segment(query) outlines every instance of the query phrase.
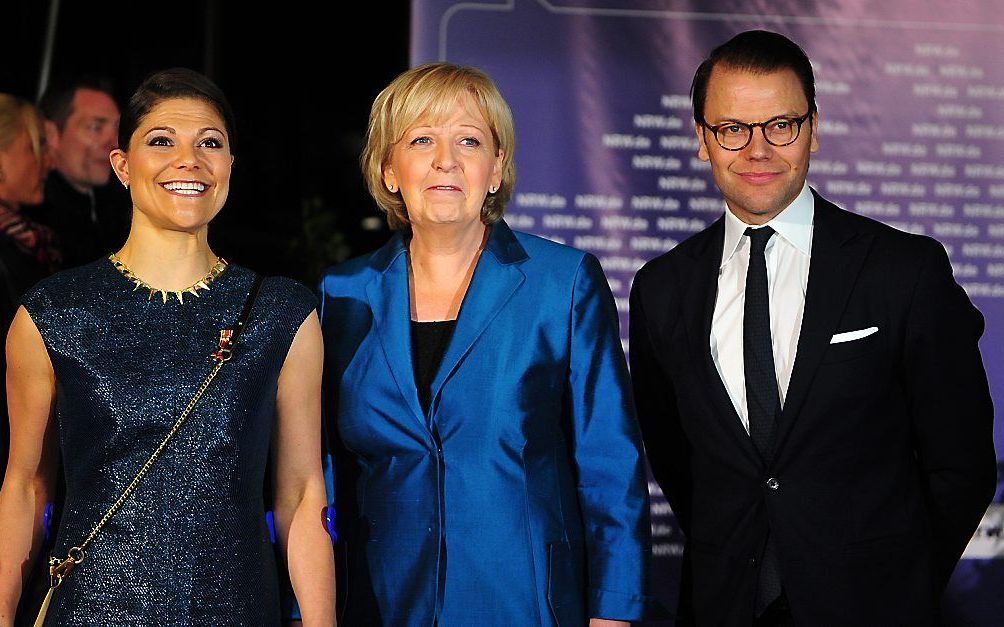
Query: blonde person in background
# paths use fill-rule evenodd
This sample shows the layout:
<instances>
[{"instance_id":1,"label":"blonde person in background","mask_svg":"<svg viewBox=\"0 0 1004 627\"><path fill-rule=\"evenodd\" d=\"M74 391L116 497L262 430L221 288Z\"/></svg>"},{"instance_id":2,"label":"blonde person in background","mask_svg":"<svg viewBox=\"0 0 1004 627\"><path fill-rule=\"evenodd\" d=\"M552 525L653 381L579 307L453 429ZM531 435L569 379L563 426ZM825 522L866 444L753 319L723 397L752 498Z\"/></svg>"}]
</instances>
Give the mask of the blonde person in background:
<instances>
[{"instance_id":1,"label":"blonde person in background","mask_svg":"<svg viewBox=\"0 0 1004 627\"><path fill-rule=\"evenodd\" d=\"M19 305L21 295L39 280L50 273L59 260L51 231L22 215L22 205L41 202L45 178L50 166L47 154L43 122L36 108L25 100L9 94L0 94L0 329L7 329ZM0 384L0 478L6 466L9 430L7 416L6 387Z\"/></svg>"}]
</instances>

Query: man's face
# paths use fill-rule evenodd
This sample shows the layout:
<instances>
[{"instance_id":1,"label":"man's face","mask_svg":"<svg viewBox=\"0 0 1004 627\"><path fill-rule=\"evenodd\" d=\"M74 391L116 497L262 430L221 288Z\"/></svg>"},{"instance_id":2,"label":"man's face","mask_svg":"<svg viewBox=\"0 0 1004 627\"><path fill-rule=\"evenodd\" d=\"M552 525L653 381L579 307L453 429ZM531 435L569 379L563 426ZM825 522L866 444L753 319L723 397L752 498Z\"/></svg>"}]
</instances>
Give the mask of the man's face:
<instances>
[{"instance_id":1,"label":"man's face","mask_svg":"<svg viewBox=\"0 0 1004 627\"><path fill-rule=\"evenodd\" d=\"M60 171L71 185L83 193L95 187L104 185L108 182L111 172L109 153L117 147L117 137L120 115L115 101L105 93L91 89L81 88L76 91L72 104L72 110L61 132L57 131L58 141L53 143L55 168Z\"/></svg>"},{"instance_id":2,"label":"man's face","mask_svg":"<svg viewBox=\"0 0 1004 627\"><path fill-rule=\"evenodd\" d=\"M808 169L810 152L818 150L816 135L818 115L814 113L802 126L797 139L787 146L774 146L767 142L759 126L754 128L750 142L745 148L735 151L726 150L719 145L712 131L699 123L695 125L699 146L698 157L711 163L713 177L733 214L747 224L764 224L778 214L795 199L803 187ZM796 74L790 69L764 74L716 66L710 75L703 116L709 126L714 127L729 122L755 123L767 121L780 116L796 118L804 116L810 108Z\"/></svg>"}]
</instances>

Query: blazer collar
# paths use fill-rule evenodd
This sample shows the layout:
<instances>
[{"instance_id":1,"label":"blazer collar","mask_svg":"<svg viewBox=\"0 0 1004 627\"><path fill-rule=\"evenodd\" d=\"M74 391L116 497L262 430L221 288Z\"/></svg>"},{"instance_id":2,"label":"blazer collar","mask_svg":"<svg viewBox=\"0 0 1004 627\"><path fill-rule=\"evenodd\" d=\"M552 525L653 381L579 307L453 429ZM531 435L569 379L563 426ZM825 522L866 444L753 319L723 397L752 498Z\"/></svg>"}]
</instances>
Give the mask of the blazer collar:
<instances>
[{"instance_id":1,"label":"blazer collar","mask_svg":"<svg viewBox=\"0 0 1004 627\"><path fill-rule=\"evenodd\" d=\"M476 268L461 308L454 333L430 390L430 412L435 415L439 402L439 396L445 383L461 366L462 362L472 349L475 343L525 280L525 275L520 268L521 262L530 258L506 223L501 220L493 225L487 243Z\"/></svg>"},{"instance_id":2,"label":"blazer collar","mask_svg":"<svg viewBox=\"0 0 1004 627\"><path fill-rule=\"evenodd\" d=\"M488 241L486 242L485 251L493 255L499 264L506 265L517 263L525 260L530 257L517 239L513 232L504 220L500 220L491 227Z\"/></svg>"},{"instance_id":3,"label":"blazer collar","mask_svg":"<svg viewBox=\"0 0 1004 627\"><path fill-rule=\"evenodd\" d=\"M407 251L407 245L406 236L404 231L395 231L390 240L372 254L369 265L377 271L381 273L388 271L397 260L399 256Z\"/></svg>"},{"instance_id":4,"label":"blazer collar","mask_svg":"<svg viewBox=\"0 0 1004 627\"><path fill-rule=\"evenodd\" d=\"M417 420L424 426L425 422L418 396L413 371L410 326L410 305L405 241L401 232L397 232L386 244L375 252L370 260L370 266L377 271L373 279L365 285L365 290L373 317L373 321L389 368L403 398Z\"/></svg>"},{"instance_id":5,"label":"blazer collar","mask_svg":"<svg viewBox=\"0 0 1004 627\"><path fill-rule=\"evenodd\" d=\"M783 445L809 392L810 387L825 351L845 309L848 300L862 268L873 239L871 234L858 231L846 212L821 197L813 190L815 201L815 213L811 260L801 329L788 392L778 425L775 457L783 453Z\"/></svg>"},{"instance_id":6,"label":"blazer collar","mask_svg":"<svg viewBox=\"0 0 1004 627\"><path fill-rule=\"evenodd\" d=\"M518 266L529 257L515 235L503 220L493 225L465 296L454 333L431 388L430 414L434 415L438 404L438 398L444 384L457 369L476 341L526 278ZM365 287L379 337L389 366L402 396L423 426L429 426L418 399L413 369L410 326L410 306L406 252L407 244L404 234L398 231L384 246L373 254L369 265L379 272Z\"/></svg>"},{"instance_id":7,"label":"blazer collar","mask_svg":"<svg viewBox=\"0 0 1004 627\"><path fill-rule=\"evenodd\" d=\"M691 259L691 266L680 271L688 279L683 282L686 287L680 301L687 326L687 336L691 339L690 354L699 359L699 372L704 379L704 388L708 391L713 407L712 412L732 438L749 463L758 466L762 463L730 399L726 388L714 365L710 350L710 334L715 303L717 296L718 274L721 263L725 230L725 220L724 215L709 227L686 242L679 250Z\"/></svg>"},{"instance_id":8,"label":"blazer collar","mask_svg":"<svg viewBox=\"0 0 1004 627\"><path fill-rule=\"evenodd\" d=\"M808 394L813 379L862 267L872 240L871 234L858 232L846 213L811 190L814 206L810 269L802 325L791 378L783 410L779 420L774 460L783 455L783 445ZM722 261L725 236L724 216L695 238L692 245L681 250L693 260L693 280L688 282L689 287L683 301L688 327L688 335L693 341L692 354L701 356L702 370L706 378L717 415L727 422L725 427L734 435L740 446L754 463L763 463L744 429L712 360L710 352L710 333L717 291L718 270Z\"/></svg>"}]
</instances>

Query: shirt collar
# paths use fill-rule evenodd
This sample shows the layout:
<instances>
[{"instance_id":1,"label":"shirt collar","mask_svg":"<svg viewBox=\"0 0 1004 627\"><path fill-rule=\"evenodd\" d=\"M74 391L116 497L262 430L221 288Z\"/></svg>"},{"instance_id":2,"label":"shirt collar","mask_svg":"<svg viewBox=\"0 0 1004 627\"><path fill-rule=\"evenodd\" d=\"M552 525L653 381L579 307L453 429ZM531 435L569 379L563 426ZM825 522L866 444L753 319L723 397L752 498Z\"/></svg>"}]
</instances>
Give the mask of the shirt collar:
<instances>
[{"instance_id":1,"label":"shirt collar","mask_svg":"<svg viewBox=\"0 0 1004 627\"><path fill-rule=\"evenodd\" d=\"M814 198L808 185L804 184L802 189L792 203L766 224L770 226L789 243L808 257L811 251L812 231L814 212ZM722 260L719 268L724 267L739 248L746 229L749 225L743 222L728 209L725 210L725 233Z\"/></svg>"}]
</instances>

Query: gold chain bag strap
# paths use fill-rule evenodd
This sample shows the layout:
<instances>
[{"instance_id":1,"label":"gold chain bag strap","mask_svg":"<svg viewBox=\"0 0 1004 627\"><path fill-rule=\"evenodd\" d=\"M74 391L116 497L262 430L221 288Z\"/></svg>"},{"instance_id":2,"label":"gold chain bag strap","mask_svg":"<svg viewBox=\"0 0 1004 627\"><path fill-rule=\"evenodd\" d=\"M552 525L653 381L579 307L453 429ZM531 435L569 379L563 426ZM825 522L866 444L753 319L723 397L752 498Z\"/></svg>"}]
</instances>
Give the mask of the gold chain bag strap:
<instances>
[{"instance_id":1,"label":"gold chain bag strap","mask_svg":"<svg viewBox=\"0 0 1004 627\"><path fill-rule=\"evenodd\" d=\"M84 560L86 549L114 515L119 511L166 448L170 441L182 426L224 365L231 359L238 340L249 318L264 277L260 275L256 275L255 281L248 295L239 318L233 328L220 330L219 348L210 355L215 363L167 434L140 469L134 478L81 543L69 549L66 558L51 557L49 561L50 586L33 626L42 627L54 592L70 574L74 568Z\"/></svg>"}]
</instances>

